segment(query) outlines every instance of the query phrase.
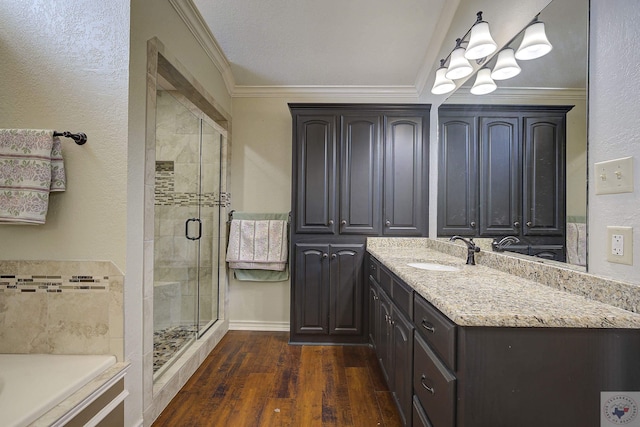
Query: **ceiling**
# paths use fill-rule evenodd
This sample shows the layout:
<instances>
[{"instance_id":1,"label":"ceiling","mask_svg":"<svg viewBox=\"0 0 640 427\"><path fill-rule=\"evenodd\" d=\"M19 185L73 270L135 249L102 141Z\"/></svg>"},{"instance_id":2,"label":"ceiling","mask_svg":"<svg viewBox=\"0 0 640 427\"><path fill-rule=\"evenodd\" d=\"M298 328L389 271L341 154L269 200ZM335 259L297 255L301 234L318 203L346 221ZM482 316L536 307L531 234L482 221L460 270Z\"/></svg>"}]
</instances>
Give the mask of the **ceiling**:
<instances>
[{"instance_id":1,"label":"ceiling","mask_svg":"<svg viewBox=\"0 0 640 427\"><path fill-rule=\"evenodd\" d=\"M476 0L192 0L217 50L227 85L234 92L244 89L275 88L358 88L380 93L386 92L418 95L432 82L431 75L441 56L445 56L453 47L455 40L448 40L456 12L464 11L465 15L483 2ZM566 31L570 24L565 16L576 15L574 7L576 3L584 5L581 9L588 10L588 0L554 0L549 8L557 4L561 13L545 14L548 29ZM582 21L582 29L567 40L573 49L584 39L577 55L582 57L582 71L574 69L567 73L559 73L558 77L586 75L586 26ZM548 87L573 87L580 84L575 78L562 78L556 84L548 81L534 83ZM556 52L562 52L563 36L551 41ZM458 37L475 21L474 12L464 20L464 29ZM543 75L527 63L527 74L534 76ZM514 85L533 86L528 83L510 83ZM485 14L484 18L491 23L491 17Z\"/></svg>"}]
</instances>

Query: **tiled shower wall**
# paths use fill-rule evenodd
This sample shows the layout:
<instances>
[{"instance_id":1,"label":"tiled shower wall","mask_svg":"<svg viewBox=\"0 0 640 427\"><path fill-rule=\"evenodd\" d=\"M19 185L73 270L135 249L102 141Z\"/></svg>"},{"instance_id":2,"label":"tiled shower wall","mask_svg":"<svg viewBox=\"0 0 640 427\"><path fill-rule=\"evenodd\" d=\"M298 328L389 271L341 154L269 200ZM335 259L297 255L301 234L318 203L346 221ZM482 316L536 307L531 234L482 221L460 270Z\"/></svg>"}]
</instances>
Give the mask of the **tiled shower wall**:
<instances>
[{"instance_id":1,"label":"tiled shower wall","mask_svg":"<svg viewBox=\"0 0 640 427\"><path fill-rule=\"evenodd\" d=\"M123 361L123 289L124 277L114 264L104 261L0 261L0 353L94 354L114 354L119 361Z\"/></svg>"}]
</instances>

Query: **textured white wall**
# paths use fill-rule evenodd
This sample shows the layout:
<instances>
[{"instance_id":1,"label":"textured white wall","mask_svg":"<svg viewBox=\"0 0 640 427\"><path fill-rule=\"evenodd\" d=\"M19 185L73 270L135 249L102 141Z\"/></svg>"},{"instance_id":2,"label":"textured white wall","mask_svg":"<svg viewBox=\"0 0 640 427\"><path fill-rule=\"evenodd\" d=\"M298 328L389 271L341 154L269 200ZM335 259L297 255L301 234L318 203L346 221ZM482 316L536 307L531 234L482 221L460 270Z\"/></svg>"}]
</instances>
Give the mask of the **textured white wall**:
<instances>
[{"instance_id":1,"label":"textured white wall","mask_svg":"<svg viewBox=\"0 0 640 427\"><path fill-rule=\"evenodd\" d=\"M52 2L48 0L33 0L28 2L14 1L0 1L0 59L0 128L41 128L62 131L85 132L88 136L87 144L79 147L70 139L62 138L67 176L67 192L52 194L46 224L41 226L0 225L0 258L32 260L111 260L123 271L125 267L126 222L126 188L129 16L129 2L124 0L101 2L86 0L71 2Z\"/></svg>"},{"instance_id":2,"label":"textured white wall","mask_svg":"<svg viewBox=\"0 0 640 427\"><path fill-rule=\"evenodd\" d=\"M590 53L589 102L589 195L588 203L589 241L588 267L590 272L640 284L640 122L637 117L640 106L640 67L640 33L637 26L640 21L640 3L636 0L591 0ZM633 155L634 175L634 193L608 195L594 195L594 162L604 161ZM634 227L634 249L633 266L609 263L606 259L607 225Z\"/></svg>"}]
</instances>

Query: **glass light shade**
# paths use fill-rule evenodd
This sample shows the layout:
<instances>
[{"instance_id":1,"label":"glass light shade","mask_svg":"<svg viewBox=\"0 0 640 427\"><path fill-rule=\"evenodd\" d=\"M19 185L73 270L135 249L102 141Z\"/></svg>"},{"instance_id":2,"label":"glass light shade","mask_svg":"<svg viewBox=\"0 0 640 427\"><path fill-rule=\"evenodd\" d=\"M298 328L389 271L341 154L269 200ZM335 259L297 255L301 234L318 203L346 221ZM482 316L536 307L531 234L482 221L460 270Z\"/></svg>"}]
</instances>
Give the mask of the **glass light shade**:
<instances>
[{"instance_id":1,"label":"glass light shade","mask_svg":"<svg viewBox=\"0 0 640 427\"><path fill-rule=\"evenodd\" d=\"M473 95L482 95L490 93L496 90L497 86L491 77L491 70L488 68L483 68L478 71L475 82L473 86L470 91Z\"/></svg>"},{"instance_id":2,"label":"glass light shade","mask_svg":"<svg viewBox=\"0 0 640 427\"><path fill-rule=\"evenodd\" d=\"M522 41L514 56L519 60L526 60L535 59L545 55L552 50L552 46L546 36L544 23L538 21L528 26L525 31Z\"/></svg>"},{"instance_id":3,"label":"glass light shade","mask_svg":"<svg viewBox=\"0 0 640 427\"><path fill-rule=\"evenodd\" d=\"M497 45L491 36L488 23L483 21L475 24L471 29L469 41L466 48L465 57L468 59L472 60L484 58L496 51Z\"/></svg>"},{"instance_id":4,"label":"glass light shade","mask_svg":"<svg viewBox=\"0 0 640 427\"><path fill-rule=\"evenodd\" d=\"M473 72L473 68L469 62L465 57L465 49L461 47L457 47L452 51L450 58L450 63L448 68L445 74L445 77L452 80L457 79L463 78L469 76Z\"/></svg>"},{"instance_id":5,"label":"glass light shade","mask_svg":"<svg viewBox=\"0 0 640 427\"><path fill-rule=\"evenodd\" d=\"M520 73L521 69L515 58L514 50L510 48L506 48L499 52L495 65L491 74L491 78L495 80L505 80L514 77Z\"/></svg>"},{"instance_id":6,"label":"glass light shade","mask_svg":"<svg viewBox=\"0 0 640 427\"><path fill-rule=\"evenodd\" d=\"M441 67L436 71L436 75L434 85L431 91L434 94L438 95L447 93L453 91L456 87L455 83L451 80L446 78L445 74L447 70L445 67Z\"/></svg>"}]
</instances>

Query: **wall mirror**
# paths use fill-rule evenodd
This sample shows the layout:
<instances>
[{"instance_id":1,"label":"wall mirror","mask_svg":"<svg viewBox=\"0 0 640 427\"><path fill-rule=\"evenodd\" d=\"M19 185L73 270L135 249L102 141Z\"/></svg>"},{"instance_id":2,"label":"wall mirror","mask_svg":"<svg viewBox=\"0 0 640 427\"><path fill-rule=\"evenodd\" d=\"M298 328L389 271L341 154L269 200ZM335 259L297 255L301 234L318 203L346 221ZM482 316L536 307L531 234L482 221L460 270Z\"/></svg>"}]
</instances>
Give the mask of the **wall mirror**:
<instances>
[{"instance_id":1,"label":"wall mirror","mask_svg":"<svg viewBox=\"0 0 640 427\"><path fill-rule=\"evenodd\" d=\"M498 90L486 95L471 95L470 90L476 76L471 77L443 103L439 114L454 105L462 104L470 108L503 105L567 106L572 107L566 115L566 147L564 165L566 177L563 190L565 203L564 227L565 255L561 260L586 268L587 178L587 75L589 2L584 0L553 0L538 16L539 20L545 23L546 34L554 49L545 56L532 60L518 62L522 70L520 74L508 80L496 80ZM443 232L443 218L440 211L441 201L439 194L438 237L444 237L453 233ZM508 233L498 233L495 237L485 230L482 234L478 231L474 236L500 239ZM508 45L516 51L522 38L522 31ZM515 245L504 247L508 251L528 253ZM439 170L439 193L443 193L442 189L443 171ZM492 68L496 60L496 56L487 60L485 66ZM441 123L439 134L441 149L444 130ZM484 208L479 198L478 212Z\"/></svg>"}]
</instances>

